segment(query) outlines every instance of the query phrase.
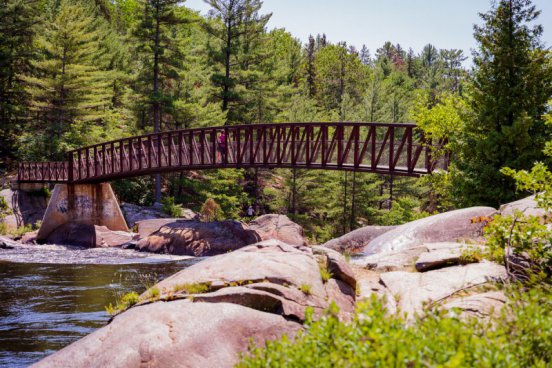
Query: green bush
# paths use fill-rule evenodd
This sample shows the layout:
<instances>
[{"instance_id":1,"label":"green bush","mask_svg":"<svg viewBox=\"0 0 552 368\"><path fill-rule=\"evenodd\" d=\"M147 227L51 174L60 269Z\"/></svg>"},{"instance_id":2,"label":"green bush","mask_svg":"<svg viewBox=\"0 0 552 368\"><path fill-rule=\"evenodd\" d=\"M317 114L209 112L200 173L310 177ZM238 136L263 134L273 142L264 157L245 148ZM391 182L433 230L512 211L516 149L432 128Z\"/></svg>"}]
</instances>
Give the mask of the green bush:
<instances>
[{"instance_id":1,"label":"green bush","mask_svg":"<svg viewBox=\"0 0 552 368\"><path fill-rule=\"evenodd\" d=\"M224 214L219 204L212 198L208 198L202 206L200 211L202 219L206 221L220 221L224 220Z\"/></svg>"},{"instance_id":2,"label":"green bush","mask_svg":"<svg viewBox=\"0 0 552 368\"><path fill-rule=\"evenodd\" d=\"M183 208L181 204L176 204L175 202L175 198L173 197L166 197L162 199L162 206L163 212L164 212L170 216L173 217L177 218L182 216Z\"/></svg>"},{"instance_id":3,"label":"green bush","mask_svg":"<svg viewBox=\"0 0 552 368\"><path fill-rule=\"evenodd\" d=\"M7 235L8 233L8 229L7 224L0 222L0 235Z\"/></svg>"},{"instance_id":4,"label":"green bush","mask_svg":"<svg viewBox=\"0 0 552 368\"><path fill-rule=\"evenodd\" d=\"M137 205L146 206L152 205L154 200L153 195L153 181L149 175L144 177L117 180L112 182L113 189L118 199L122 202L132 203Z\"/></svg>"},{"instance_id":5,"label":"green bush","mask_svg":"<svg viewBox=\"0 0 552 368\"><path fill-rule=\"evenodd\" d=\"M533 289L523 293L517 292L509 296L513 302L503 310L501 317L494 321L471 319L463 320L441 312L434 312L411 323L406 323L402 317L388 314L380 301L374 299L358 306L358 312L351 323L343 323L330 314L316 322L308 319L304 331L293 341L285 337L278 341L268 342L266 347L253 347L237 366L242 368L265 367L481 367L549 367L552 361L552 297L549 289Z\"/></svg>"},{"instance_id":6,"label":"green bush","mask_svg":"<svg viewBox=\"0 0 552 368\"><path fill-rule=\"evenodd\" d=\"M484 251L478 246L470 246L462 249L459 259L461 264L477 263L483 260L485 257Z\"/></svg>"},{"instance_id":7,"label":"green bush","mask_svg":"<svg viewBox=\"0 0 552 368\"><path fill-rule=\"evenodd\" d=\"M115 305L110 304L105 307L106 311L109 315L115 315L125 310L139 302L139 295L135 292L131 292L122 296L117 300Z\"/></svg>"},{"instance_id":8,"label":"green bush","mask_svg":"<svg viewBox=\"0 0 552 368\"><path fill-rule=\"evenodd\" d=\"M0 219L2 219L11 214L12 214L12 211L9 206L5 198L1 196L0 197Z\"/></svg>"},{"instance_id":9,"label":"green bush","mask_svg":"<svg viewBox=\"0 0 552 368\"><path fill-rule=\"evenodd\" d=\"M183 291L184 292L188 294L200 294L208 292L210 289L210 284L208 283L184 283L182 284L178 284L174 285L173 290L175 293Z\"/></svg>"},{"instance_id":10,"label":"green bush","mask_svg":"<svg viewBox=\"0 0 552 368\"><path fill-rule=\"evenodd\" d=\"M532 270L538 273L545 270L552 270L552 249L551 245L552 238L552 234L542 222L540 218L535 216L525 216L520 211L516 211L513 215L507 216L495 216L494 220L486 226L485 231L491 259L503 263L507 248L511 249L510 254L524 257L527 261L531 262Z\"/></svg>"}]
</instances>

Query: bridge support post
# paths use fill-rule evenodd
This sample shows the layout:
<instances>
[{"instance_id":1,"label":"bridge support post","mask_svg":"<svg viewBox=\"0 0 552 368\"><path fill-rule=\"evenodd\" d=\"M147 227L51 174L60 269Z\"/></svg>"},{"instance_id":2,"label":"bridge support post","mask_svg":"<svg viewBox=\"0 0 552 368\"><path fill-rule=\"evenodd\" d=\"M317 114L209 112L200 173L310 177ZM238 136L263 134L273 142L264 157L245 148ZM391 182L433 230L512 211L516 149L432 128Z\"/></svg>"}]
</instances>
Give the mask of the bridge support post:
<instances>
[{"instance_id":1,"label":"bridge support post","mask_svg":"<svg viewBox=\"0 0 552 368\"><path fill-rule=\"evenodd\" d=\"M114 193L109 183L103 183L99 184L56 184L49 202L40 228L37 235L37 241L44 241L58 227L69 222L74 222L84 224L106 226L108 229L116 231L127 231L129 230Z\"/></svg>"}]
</instances>

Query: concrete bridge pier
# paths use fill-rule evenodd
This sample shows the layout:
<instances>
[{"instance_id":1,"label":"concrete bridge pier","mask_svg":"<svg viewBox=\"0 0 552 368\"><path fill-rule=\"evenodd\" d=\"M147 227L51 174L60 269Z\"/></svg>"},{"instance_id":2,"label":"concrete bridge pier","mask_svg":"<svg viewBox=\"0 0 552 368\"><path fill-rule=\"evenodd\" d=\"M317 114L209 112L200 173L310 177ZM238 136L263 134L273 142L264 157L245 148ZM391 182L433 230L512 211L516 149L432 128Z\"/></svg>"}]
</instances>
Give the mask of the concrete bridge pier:
<instances>
[{"instance_id":1,"label":"concrete bridge pier","mask_svg":"<svg viewBox=\"0 0 552 368\"><path fill-rule=\"evenodd\" d=\"M128 227L120 208L111 186L108 182L99 184L56 184L53 191L40 228L36 240L41 241L46 240L51 233L58 227L66 223L71 222L83 224L104 226L111 230L118 231L129 231Z\"/></svg>"}]
</instances>

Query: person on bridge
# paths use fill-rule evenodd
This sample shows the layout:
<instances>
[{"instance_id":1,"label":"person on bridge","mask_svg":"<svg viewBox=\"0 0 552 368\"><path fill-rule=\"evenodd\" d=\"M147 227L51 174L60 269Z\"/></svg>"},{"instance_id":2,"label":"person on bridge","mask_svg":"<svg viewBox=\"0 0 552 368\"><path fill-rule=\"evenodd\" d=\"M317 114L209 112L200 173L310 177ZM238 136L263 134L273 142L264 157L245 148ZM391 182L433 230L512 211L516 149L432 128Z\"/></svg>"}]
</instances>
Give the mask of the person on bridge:
<instances>
[{"instance_id":1,"label":"person on bridge","mask_svg":"<svg viewBox=\"0 0 552 368\"><path fill-rule=\"evenodd\" d=\"M223 131L219 134L218 141L218 148L220 155L220 161L224 162L226 161L225 156L226 158L226 136L224 131Z\"/></svg>"}]
</instances>

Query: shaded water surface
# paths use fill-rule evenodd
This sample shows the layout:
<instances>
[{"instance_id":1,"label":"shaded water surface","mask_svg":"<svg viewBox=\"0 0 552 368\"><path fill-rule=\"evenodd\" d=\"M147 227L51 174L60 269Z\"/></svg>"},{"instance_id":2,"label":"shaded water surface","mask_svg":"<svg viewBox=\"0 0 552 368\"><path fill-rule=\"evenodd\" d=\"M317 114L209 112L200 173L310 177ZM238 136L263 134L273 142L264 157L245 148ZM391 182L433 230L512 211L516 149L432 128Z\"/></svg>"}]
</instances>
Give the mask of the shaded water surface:
<instances>
[{"instance_id":1,"label":"shaded water surface","mask_svg":"<svg viewBox=\"0 0 552 368\"><path fill-rule=\"evenodd\" d=\"M163 258L158 256L146 257L133 251L105 250L96 252L69 248L47 246L45 247L16 247L11 250L0 250L0 367L20 367L29 365L54 352L100 327L104 326L109 318L105 311L105 306L115 301L116 297L130 291L142 292L149 285L190 265L198 260L176 260L170 257ZM24 255L31 260L38 258L41 263L20 263ZM73 264L63 264L64 259ZM41 254L32 256L31 252Z\"/></svg>"}]
</instances>

